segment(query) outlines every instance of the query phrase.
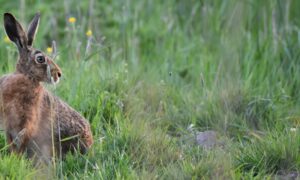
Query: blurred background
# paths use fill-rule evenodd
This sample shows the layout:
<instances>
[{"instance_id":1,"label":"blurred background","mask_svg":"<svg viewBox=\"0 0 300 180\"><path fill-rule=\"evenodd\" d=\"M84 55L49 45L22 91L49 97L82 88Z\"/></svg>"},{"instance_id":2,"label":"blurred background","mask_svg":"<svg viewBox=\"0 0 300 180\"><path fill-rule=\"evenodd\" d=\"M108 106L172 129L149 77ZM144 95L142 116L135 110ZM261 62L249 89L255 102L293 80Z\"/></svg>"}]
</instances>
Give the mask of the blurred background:
<instances>
[{"instance_id":1,"label":"blurred background","mask_svg":"<svg viewBox=\"0 0 300 180\"><path fill-rule=\"evenodd\" d=\"M55 87L47 85L50 90L80 112L90 121L95 138L95 144L89 154L85 156L79 154L71 155L63 162L58 162L52 173L54 178L137 179L192 179L223 179L291 177L299 177L300 161L300 132L300 105L299 101L300 79L300 12L300 1L292 0L229 0L225 1L219 0L90 0L80 1L26 0L12 1L0 0L0 13L12 12L25 28L36 12L41 12L41 20L34 46L47 53L51 53L51 41L56 41L59 54L56 62L63 70L63 80ZM7 177L30 177L44 174L29 165L28 160L10 155L5 147L5 137L1 135L0 173ZM0 61L1 75L13 72L17 57L17 48L7 39L3 26L0 32ZM197 141L199 132L213 131L216 136L211 149L204 148ZM15 175L15 168L21 169L19 173Z\"/></svg>"}]
</instances>

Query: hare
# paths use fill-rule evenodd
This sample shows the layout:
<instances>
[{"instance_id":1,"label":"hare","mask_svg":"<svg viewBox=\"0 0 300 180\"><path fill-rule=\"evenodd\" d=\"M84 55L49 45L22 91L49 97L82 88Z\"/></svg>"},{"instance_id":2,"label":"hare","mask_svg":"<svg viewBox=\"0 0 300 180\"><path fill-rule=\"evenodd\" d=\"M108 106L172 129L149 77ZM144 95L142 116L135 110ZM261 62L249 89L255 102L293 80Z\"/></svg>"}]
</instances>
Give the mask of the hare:
<instances>
[{"instance_id":1,"label":"hare","mask_svg":"<svg viewBox=\"0 0 300 180\"><path fill-rule=\"evenodd\" d=\"M19 54L19 58L16 65L16 72L3 76L0 80L0 123L3 127L5 132L10 151L18 153L24 153L29 157L37 157L46 160L50 160L57 155L64 155L70 151L79 151L83 153L89 149L93 143L93 138L88 121L84 118L67 104L52 94L43 87L42 83L58 83L62 73L58 65L53 62L52 58L48 57L45 53L32 47L36 32L38 28L40 17L39 13L36 14L30 24L26 34L20 24L11 13L4 13L4 25L8 38L17 46Z\"/></svg>"}]
</instances>

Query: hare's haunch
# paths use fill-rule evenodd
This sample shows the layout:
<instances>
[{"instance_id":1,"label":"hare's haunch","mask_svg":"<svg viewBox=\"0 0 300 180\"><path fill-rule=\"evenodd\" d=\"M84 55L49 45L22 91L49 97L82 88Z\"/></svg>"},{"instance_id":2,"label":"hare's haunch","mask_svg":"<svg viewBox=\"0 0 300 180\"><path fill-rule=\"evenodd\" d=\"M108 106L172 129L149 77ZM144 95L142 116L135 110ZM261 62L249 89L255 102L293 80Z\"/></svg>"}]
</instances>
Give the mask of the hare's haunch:
<instances>
[{"instance_id":1,"label":"hare's haunch","mask_svg":"<svg viewBox=\"0 0 300 180\"><path fill-rule=\"evenodd\" d=\"M25 152L30 158L34 156L48 160L56 154L63 155L69 151L76 151L85 152L89 149L93 142L93 138L88 121L68 105L57 97L53 95L42 86L42 82L57 84L62 74L61 70L53 60L42 52L32 47L37 29L39 24L40 15L38 12L31 22L26 33L18 21L9 13L4 13L4 25L8 38L14 42L18 49L19 57L16 67L16 71L11 74L3 76L0 80L0 124L5 130L7 141L10 145L10 150L17 153L21 153Z\"/></svg>"}]
</instances>

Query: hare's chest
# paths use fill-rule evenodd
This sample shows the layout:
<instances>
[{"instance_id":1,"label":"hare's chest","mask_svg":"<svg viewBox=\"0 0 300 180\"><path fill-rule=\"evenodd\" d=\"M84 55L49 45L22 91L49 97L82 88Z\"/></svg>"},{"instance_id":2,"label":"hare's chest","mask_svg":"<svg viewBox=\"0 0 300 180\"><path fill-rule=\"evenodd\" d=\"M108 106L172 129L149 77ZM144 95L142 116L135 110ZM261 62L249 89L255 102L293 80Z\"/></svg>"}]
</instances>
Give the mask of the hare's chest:
<instances>
[{"instance_id":1,"label":"hare's chest","mask_svg":"<svg viewBox=\"0 0 300 180\"><path fill-rule=\"evenodd\" d=\"M4 106L7 105L14 104L18 106L22 106L26 107L28 105L32 104L38 99L39 95L38 95L42 88L40 85L35 85L29 78L22 74L11 74L13 75L9 75L4 78L0 85L1 98Z\"/></svg>"},{"instance_id":2,"label":"hare's chest","mask_svg":"<svg viewBox=\"0 0 300 180\"><path fill-rule=\"evenodd\" d=\"M29 121L37 121L39 114L38 110L39 104L39 96L36 88L33 88L30 84L27 79L21 76L12 75L8 77L2 82L0 86L1 94L1 110L0 115L4 120L4 126L9 127L24 126Z\"/></svg>"},{"instance_id":3,"label":"hare's chest","mask_svg":"<svg viewBox=\"0 0 300 180\"><path fill-rule=\"evenodd\" d=\"M28 91L18 87L19 86L14 86L16 87L9 87L3 88L2 95L2 104L4 112L8 112L16 114L24 114L29 111L34 104L34 102L36 98L29 92Z\"/></svg>"}]
</instances>

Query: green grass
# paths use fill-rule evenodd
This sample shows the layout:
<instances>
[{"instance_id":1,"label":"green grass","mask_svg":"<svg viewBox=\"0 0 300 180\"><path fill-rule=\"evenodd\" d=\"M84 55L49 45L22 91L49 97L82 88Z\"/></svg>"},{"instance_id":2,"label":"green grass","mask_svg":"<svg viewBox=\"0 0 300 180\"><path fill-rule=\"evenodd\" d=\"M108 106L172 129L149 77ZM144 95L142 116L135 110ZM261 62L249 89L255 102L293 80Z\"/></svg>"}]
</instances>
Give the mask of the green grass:
<instances>
[{"instance_id":1,"label":"green grass","mask_svg":"<svg viewBox=\"0 0 300 180\"><path fill-rule=\"evenodd\" d=\"M272 179L277 176L299 171L300 167L300 95L300 37L299 1L285 1L193 0L153 1L141 0L100 0L78 1L65 0L58 3L48 0L35 1L28 0L22 8L23 0L8 2L1 0L0 13L11 12L27 24L36 11L40 11L42 16L35 46L45 51L53 39L57 41L59 53L57 61L63 72L63 79L57 87L47 86L52 92L70 104L90 121L95 139L95 143L87 155L69 154L64 162L57 161L55 167L34 168L28 159L9 154L6 149L4 133L0 133L0 179L20 179L46 176L61 179L242 179ZM193 123L194 131L215 130L224 145L209 150L201 148L193 143L192 135L188 128ZM13 72L17 57L17 51L13 43L0 42L0 75ZM90 28L93 33L89 48L86 32ZM67 21L71 16L78 20L73 24ZM2 27L0 37L4 39L5 33Z\"/></svg>"}]
</instances>

